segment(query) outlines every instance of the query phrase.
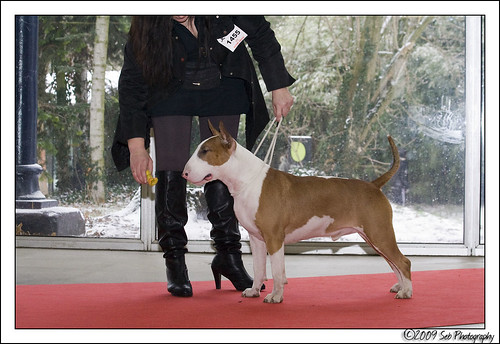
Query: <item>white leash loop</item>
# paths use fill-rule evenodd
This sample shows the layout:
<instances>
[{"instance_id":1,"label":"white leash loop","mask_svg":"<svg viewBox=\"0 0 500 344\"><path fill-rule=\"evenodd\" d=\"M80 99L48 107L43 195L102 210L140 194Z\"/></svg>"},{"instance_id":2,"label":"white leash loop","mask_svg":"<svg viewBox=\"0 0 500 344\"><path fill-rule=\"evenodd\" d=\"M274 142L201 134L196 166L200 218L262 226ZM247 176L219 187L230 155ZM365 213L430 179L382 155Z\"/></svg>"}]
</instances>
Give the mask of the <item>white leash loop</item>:
<instances>
[{"instance_id":1,"label":"white leash loop","mask_svg":"<svg viewBox=\"0 0 500 344\"><path fill-rule=\"evenodd\" d=\"M263 162L269 165L271 164L272 159L277 140L278 133L282 122L282 120L281 119L278 123L277 127L272 140L268 151ZM274 124L277 120L274 116L273 120L267 130L254 153L254 155L256 155L266 138Z\"/></svg>"}]
</instances>

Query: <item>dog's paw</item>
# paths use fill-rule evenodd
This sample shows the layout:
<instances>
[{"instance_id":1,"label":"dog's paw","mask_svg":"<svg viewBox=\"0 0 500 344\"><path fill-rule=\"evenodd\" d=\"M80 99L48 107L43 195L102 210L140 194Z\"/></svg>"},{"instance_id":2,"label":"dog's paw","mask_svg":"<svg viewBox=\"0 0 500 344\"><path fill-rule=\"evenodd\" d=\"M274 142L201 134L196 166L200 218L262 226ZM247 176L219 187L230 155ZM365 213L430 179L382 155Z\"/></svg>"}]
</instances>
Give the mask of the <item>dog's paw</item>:
<instances>
[{"instance_id":1,"label":"dog's paw","mask_svg":"<svg viewBox=\"0 0 500 344\"><path fill-rule=\"evenodd\" d=\"M247 288L242 292L242 296L245 297L249 298L252 297L259 297L260 295L260 290L258 289L251 288Z\"/></svg>"},{"instance_id":2,"label":"dog's paw","mask_svg":"<svg viewBox=\"0 0 500 344\"><path fill-rule=\"evenodd\" d=\"M398 291L395 297L397 299L407 299L412 298L412 289L400 289L402 290Z\"/></svg>"},{"instance_id":3,"label":"dog's paw","mask_svg":"<svg viewBox=\"0 0 500 344\"><path fill-rule=\"evenodd\" d=\"M390 291L390 292L394 293L398 293L402 288L399 283L394 284L391 288Z\"/></svg>"},{"instance_id":4,"label":"dog's paw","mask_svg":"<svg viewBox=\"0 0 500 344\"><path fill-rule=\"evenodd\" d=\"M412 297L412 288L411 283L407 286L406 287L402 287L399 283L396 283L391 289L390 291L397 294L396 295L395 298L398 299L407 299Z\"/></svg>"},{"instance_id":5,"label":"dog's paw","mask_svg":"<svg viewBox=\"0 0 500 344\"><path fill-rule=\"evenodd\" d=\"M278 294L270 293L272 294L268 294L264 299L263 302L268 303L281 303L283 300L283 296L282 294Z\"/></svg>"}]
</instances>

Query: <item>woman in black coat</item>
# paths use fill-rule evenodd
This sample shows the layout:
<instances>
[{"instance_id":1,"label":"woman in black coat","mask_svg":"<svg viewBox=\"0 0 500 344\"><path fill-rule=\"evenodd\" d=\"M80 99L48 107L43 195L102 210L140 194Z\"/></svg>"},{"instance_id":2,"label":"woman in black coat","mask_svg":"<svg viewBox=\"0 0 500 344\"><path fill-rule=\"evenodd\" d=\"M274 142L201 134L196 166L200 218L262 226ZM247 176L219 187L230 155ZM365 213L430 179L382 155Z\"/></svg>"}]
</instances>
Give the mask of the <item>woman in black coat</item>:
<instances>
[{"instance_id":1,"label":"woman in black coat","mask_svg":"<svg viewBox=\"0 0 500 344\"><path fill-rule=\"evenodd\" d=\"M199 116L201 141L211 136L207 122L218 123L222 121L233 137L237 138L240 115L246 114L246 146L250 149L270 119L252 60L243 41L251 48L253 57L257 62L268 91L272 92L274 114L278 120L287 115L294 101L287 88L295 81L286 70L280 47L270 26L263 16L137 16L132 19L128 42L125 47L124 62L119 81L119 93L120 113L112 149L113 158L118 171L130 166L135 180L143 184L147 183L146 170L153 170L153 163L148 153L150 128L153 127L156 152L156 189L155 206L159 243L163 250L167 268L168 290L174 296L193 296L184 257L188 240L183 226L187 223L186 182L181 175L184 165L189 160L192 116ZM217 288L220 288L220 275L227 277L239 291L251 287L252 280L244 268L241 256L240 233L233 209L233 201L225 185L220 180L205 184L205 195L208 207L208 217L213 226L210 234L217 252L211 265Z\"/></svg>"}]
</instances>

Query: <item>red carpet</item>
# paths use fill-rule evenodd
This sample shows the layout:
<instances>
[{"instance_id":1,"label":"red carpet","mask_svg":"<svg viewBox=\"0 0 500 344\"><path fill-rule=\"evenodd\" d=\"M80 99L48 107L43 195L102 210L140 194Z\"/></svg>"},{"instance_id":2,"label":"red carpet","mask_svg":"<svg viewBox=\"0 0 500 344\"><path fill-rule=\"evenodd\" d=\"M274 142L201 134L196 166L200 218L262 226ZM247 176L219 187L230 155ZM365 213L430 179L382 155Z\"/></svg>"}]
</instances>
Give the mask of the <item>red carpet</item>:
<instances>
[{"instance_id":1,"label":"red carpet","mask_svg":"<svg viewBox=\"0 0 500 344\"><path fill-rule=\"evenodd\" d=\"M272 279L266 283L266 289L259 298L242 298L240 292L234 290L229 281L223 281L222 290L215 290L213 281L193 282L194 297L188 298L172 297L166 290L166 283L140 283L53 285L16 285L16 328L205 328L246 328L386 328L416 328L484 323L484 269L466 269L462 270L428 271L414 272L412 276L414 290L413 299L397 300L389 290L396 281L394 273L305 278L291 278L285 287L284 302L280 304L264 304L263 297L272 289Z\"/></svg>"}]
</instances>

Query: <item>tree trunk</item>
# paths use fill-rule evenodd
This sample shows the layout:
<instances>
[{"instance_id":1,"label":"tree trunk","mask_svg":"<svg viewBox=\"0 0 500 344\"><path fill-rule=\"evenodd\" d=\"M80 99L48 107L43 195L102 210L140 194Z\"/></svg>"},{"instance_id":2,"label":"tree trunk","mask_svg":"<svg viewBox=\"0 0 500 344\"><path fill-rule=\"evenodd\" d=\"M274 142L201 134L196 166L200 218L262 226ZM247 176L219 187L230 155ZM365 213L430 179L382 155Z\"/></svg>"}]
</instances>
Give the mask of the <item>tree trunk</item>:
<instances>
[{"instance_id":1,"label":"tree trunk","mask_svg":"<svg viewBox=\"0 0 500 344\"><path fill-rule=\"evenodd\" d=\"M349 173L358 178L365 178L360 174L364 170L363 161L372 154L367 149L378 135L377 131L374 126L393 100L396 91L400 86L400 76L404 72L406 63L417 40L431 21L433 17L425 17L408 26L404 40L383 74L377 75L377 67L380 63L379 52L382 34L386 20L381 16L365 17L364 20L355 17L356 49L351 64L350 70L345 74L334 116L338 122L336 126L342 137L337 162L341 173Z\"/></svg>"},{"instance_id":2,"label":"tree trunk","mask_svg":"<svg viewBox=\"0 0 500 344\"><path fill-rule=\"evenodd\" d=\"M92 92L90 108L90 131L89 140L91 152L91 159L94 166L94 172L89 184L89 192L94 202L101 203L105 201L105 193L103 180L104 162L104 114L105 106L104 102L105 98L105 76L107 57L109 22L109 16L98 16L96 19L96 33L94 45L94 67L92 79Z\"/></svg>"},{"instance_id":3,"label":"tree trunk","mask_svg":"<svg viewBox=\"0 0 500 344\"><path fill-rule=\"evenodd\" d=\"M412 50L416 42L433 18L431 17L424 17L412 30L404 44L395 55L391 62L387 72L380 82L376 93L372 96L371 103L375 104L368 112L366 118L367 122L365 127L360 136L361 142L367 142L369 133L372 132L372 126L393 100L395 90L399 85L400 76L406 64Z\"/></svg>"}]
</instances>

